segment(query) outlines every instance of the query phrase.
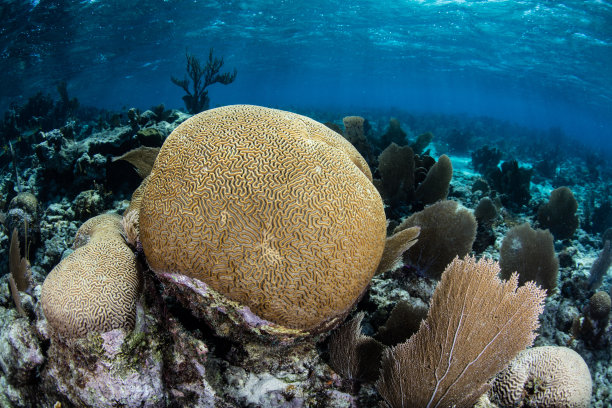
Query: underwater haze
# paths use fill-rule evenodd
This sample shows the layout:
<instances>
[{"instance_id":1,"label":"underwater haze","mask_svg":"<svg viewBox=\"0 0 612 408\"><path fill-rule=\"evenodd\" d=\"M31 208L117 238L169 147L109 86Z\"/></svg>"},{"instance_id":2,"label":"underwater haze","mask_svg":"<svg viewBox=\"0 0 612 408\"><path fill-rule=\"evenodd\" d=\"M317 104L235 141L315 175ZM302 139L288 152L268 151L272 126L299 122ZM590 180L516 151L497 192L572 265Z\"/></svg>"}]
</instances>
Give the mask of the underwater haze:
<instances>
[{"instance_id":1,"label":"underwater haze","mask_svg":"<svg viewBox=\"0 0 612 408\"><path fill-rule=\"evenodd\" d=\"M612 0L517 1L379 0L143 0L0 0L0 408L62 407L67 408L261 407L274 408L538 407L612 408Z\"/></svg>"},{"instance_id":2,"label":"underwater haze","mask_svg":"<svg viewBox=\"0 0 612 408\"><path fill-rule=\"evenodd\" d=\"M69 95L79 98L80 104L112 109L127 107L148 108L159 103L183 109L182 90L170 81L171 76L183 77L186 51L204 59L210 47L225 60L224 70L238 69L237 79L229 86L214 85L210 88L211 106L244 103L291 109L318 108L338 110L346 114L366 108L394 108L411 111L492 116L537 129L560 128L567 134L604 151L612 148L612 2L600 0L551 2L547 1L318 1L177 1L1 1L0 64L3 87L0 102L3 111L12 102L22 104L37 91L53 92L58 81L67 81Z\"/></svg>"}]
</instances>

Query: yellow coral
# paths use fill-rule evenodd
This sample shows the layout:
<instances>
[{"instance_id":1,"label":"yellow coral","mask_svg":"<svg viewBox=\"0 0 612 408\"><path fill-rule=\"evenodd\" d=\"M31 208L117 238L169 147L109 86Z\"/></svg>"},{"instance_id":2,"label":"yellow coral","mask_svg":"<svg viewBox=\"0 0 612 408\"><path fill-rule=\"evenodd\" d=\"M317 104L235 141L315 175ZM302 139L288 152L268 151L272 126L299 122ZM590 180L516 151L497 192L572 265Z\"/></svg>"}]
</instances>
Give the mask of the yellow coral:
<instances>
[{"instance_id":1,"label":"yellow coral","mask_svg":"<svg viewBox=\"0 0 612 408\"><path fill-rule=\"evenodd\" d=\"M182 124L168 137L158 156L143 193L139 219L140 237L148 263L154 271L182 274L201 280L229 298L247 306L260 317L290 328L310 331L346 314L368 285L381 258L385 242L386 224L382 201L371 181L371 173L364 159L345 139L325 126L306 117L289 112L248 105L234 105L210 110L197 115Z\"/></svg>"}]
</instances>

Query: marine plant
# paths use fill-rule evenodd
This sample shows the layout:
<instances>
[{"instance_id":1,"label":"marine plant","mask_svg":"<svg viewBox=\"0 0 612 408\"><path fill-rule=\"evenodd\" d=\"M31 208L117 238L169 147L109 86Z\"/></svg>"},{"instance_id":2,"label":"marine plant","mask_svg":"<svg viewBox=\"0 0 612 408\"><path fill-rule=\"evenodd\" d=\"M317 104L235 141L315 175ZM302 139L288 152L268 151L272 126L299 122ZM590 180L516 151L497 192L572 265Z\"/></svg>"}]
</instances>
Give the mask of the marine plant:
<instances>
[{"instance_id":1,"label":"marine plant","mask_svg":"<svg viewBox=\"0 0 612 408\"><path fill-rule=\"evenodd\" d=\"M365 335L361 333L361 322L366 313L360 312L352 319L346 323L331 335L329 345L330 361L330 365L347 380L358 380L373 381L377 379L379 373L380 359L385 348L383 344L371 337Z\"/></svg>"},{"instance_id":2,"label":"marine plant","mask_svg":"<svg viewBox=\"0 0 612 408\"><path fill-rule=\"evenodd\" d=\"M237 73L236 68L232 73L228 72L220 73L219 72L224 64L223 58L214 57L213 52L213 48L210 47L208 59L203 67L198 57L186 51L186 58L187 64L186 68L188 77L187 76L182 79L172 76L171 81L176 85L181 87L187 94L182 98L188 112L194 114L200 112L209 108L210 100L206 88L215 83L226 85L230 84L235 80ZM191 79L192 85L191 91L189 79Z\"/></svg>"},{"instance_id":3,"label":"marine plant","mask_svg":"<svg viewBox=\"0 0 612 408\"><path fill-rule=\"evenodd\" d=\"M520 167L516 159L502 162L501 169L497 167L490 168L486 175L488 183L498 192L501 193L500 198L505 207L518 208L527 204L531 198L529 190L533 172L532 168Z\"/></svg>"},{"instance_id":4,"label":"marine plant","mask_svg":"<svg viewBox=\"0 0 612 408\"><path fill-rule=\"evenodd\" d=\"M424 132L426 133L419 134L416 138L410 145L414 152L419 155L428 154L429 150L425 151L425 149L431 142L434 136L432 132Z\"/></svg>"},{"instance_id":5,"label":"marine plant","mask_svg":"<svg viewBox=\"0 0 612 408\"><path fill-rule=\"evenodd\" d=\"M604 246L598 257L591 266L589 274L588 286L590 290L596 290L601 286L606 275L608 270L612 264L612 258L611 241L607 239L604 243Z\"/></svg>"},{"instance_id":6,"label":"marine plant","mask_svg":"<svg viewBox=\"0 0 612 408\"><path fill-rule=\"evenodd\" d=\"M19 314L25 318L26 314L21 303L19 292L29 290L31 286L32 279L31 274L30 264L27 258L21 257L21 253L17 228L14 228L12 233L9 252L9 265L10 275L8 279L11 295Z\"/></svg>"},{"instance_id":7,"label":"marine plant","mask_svg":"<svg viewBox=\"0 0 612 408\"><path fill-rule=\"evenodd\" d=\"M404 253L404 261L406 265L411 265L423 274L435 279L439 279L445 268L456 256L462 257L468 254L476 237L477 223L472 213L453 200L442 200L412 215L406 219L393 231L397 233L405 229L417 226L420 227L420 234L417 242Z\"/></svg>"},{"instance_id":8,"label":"marine plant","mask_svg":"<svg viewBox=\"0 0 612 408\"><path fill-rule=\"evenodd\" d=\"M496 238L492 228L492 225L498 216L498 209L493 200L488 197L483 197L478 203L474 211L474 215L478 224L476 236L473 246L473 250L477 253L481 253L489 246L495 243Z\"/></svg>"},{"instance_id":9,"label":"marine plant","mask_svg":"<svg viewBox=\"0 0 612 408\"><path fill-rule=\"evenodd\" d=\"M494 147L492 148L487 145L485 145L471 152L471 164L473 168L481 174L486 175L489 170L497 167L502 157L502 152L498 149Z\"/></svg>"},{"instance_id":10,"label":"marine plant","mask_svg":"<svg viewBox=\"0 0 612 408\"><path fill-rule=\"evenodd\" d=\"M407 141L406 139L407 135L406 132L401 129L400 121L395 118L391 118L389 122L389 126L385 134L382 135L380 139L380 147L384 148L392 143L395 143L400 146L405 145Z\"/></svg>"},{"instance_id":11,"label":"marine plant","mask_svg":"<svg viewBox=\"0 0 612 408\"><path fill-rule=\"evenodd\" d=\"M432 204L447 197L453 172L451 160L445 155L441 155L436 162L433 157L427 155L417 156L410 146L399 146L392 142L378 157L378 172L380 179L376 180L377 186L386 203L390 205L389 211L393 214L398 213L399 207L410 207L413 211L422 209L424 205Z\"/></svg>"}]
</instances>

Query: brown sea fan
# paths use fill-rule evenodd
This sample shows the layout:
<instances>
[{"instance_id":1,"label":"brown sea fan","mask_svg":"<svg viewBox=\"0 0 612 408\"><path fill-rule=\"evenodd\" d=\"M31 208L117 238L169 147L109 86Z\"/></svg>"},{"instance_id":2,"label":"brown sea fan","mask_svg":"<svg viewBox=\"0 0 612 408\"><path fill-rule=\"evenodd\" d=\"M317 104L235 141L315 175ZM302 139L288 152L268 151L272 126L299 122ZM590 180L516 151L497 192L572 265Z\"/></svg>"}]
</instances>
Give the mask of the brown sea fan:
<instances>
[{"instance_id":1,"label":"brown sea fan","mask_svg":"<svg viewBox=\"0 0 612 408\"><path fill-rule=\"evenodd\" d=\"M479 397L490 388L489 380L502 370L515 355L532 343L536 336L539 315L542 311L545 292L531 282L517 289L518 279L516 273L507 281L502 281L498 278L499 268L498 263L485 259L477 261L470 256L462 260L455 258L445 271L434 293L427 318L422 322L418 332L407 341L388 350L383 358L381 376L376 386L389 406L395 408L422 407L471 407Z\"/></svg>"}]
</instances>

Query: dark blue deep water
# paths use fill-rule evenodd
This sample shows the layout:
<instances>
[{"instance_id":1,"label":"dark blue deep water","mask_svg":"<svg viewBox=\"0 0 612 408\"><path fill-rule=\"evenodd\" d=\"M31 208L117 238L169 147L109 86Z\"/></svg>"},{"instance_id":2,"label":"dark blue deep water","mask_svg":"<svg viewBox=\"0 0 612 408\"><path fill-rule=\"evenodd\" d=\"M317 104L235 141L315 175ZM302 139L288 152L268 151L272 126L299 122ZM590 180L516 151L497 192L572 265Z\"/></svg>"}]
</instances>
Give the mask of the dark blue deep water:
<instances>
[{"instance_id":1,"label":"dark blue deep water","mask_svg":"<svg viewBox=\"0 0 612 408\"><path fill-rule=\"evenodd\" d=\"M612 142L612 2L603 0L529 1L321 1L195 1L170 0L164 1L1 1L0 68L2 83L0 106L3 110L12 102L23 103L38 90L53 93L58 80L66 80L70 96L77 97L82 104L113 109L135 106L144 109L157 104L182 108L182 90L170 82L171 75L183 77L186 51L205 58L210 47L225 58L225 68L238 70L236 81L229 86L210 86L211 106L239 103L249 103L291 109L317 108L338 110L345 114L365 108L396 108L409 111L493 116L537 129L561 128L566 134L608 151Z\"/></svg>"}]
</instances>

